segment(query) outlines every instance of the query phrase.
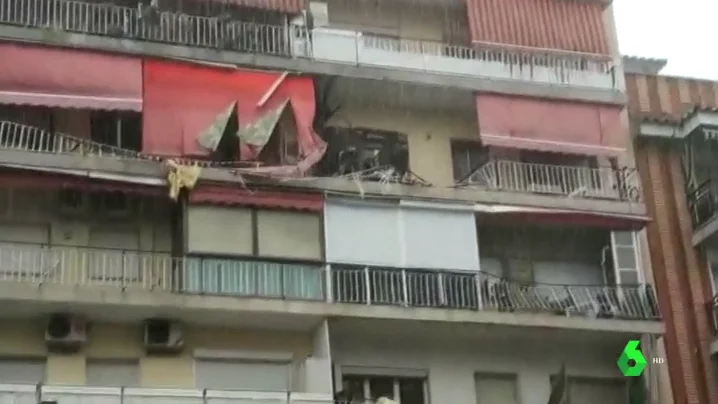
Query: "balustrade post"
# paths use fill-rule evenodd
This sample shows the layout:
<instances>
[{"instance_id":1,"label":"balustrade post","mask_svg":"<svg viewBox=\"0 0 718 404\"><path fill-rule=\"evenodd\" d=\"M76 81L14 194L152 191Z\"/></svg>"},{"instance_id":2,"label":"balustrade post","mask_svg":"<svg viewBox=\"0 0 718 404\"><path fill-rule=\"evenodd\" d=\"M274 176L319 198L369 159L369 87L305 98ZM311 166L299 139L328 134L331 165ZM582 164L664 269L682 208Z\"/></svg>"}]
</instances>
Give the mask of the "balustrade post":
<instances>
[{"instance_id":1,"label":"balustrade post","mask_svg":"<svg viewBox=\"0 0 718 404\"><path fill-rule=\"evenodd\" d=\"M369 305L371 304L371 295L372 297L371 288L371 281L370 277L369 268L368 267L364 267L363 271L363 275L365 286L365 296L366 304Z\"/></svg>"},{"instance_id":2,"label":"balustrade post","mask_svg":"<svg viewBox=\"0 0 718 404\"><path fill-rule=\"evenodd\" d=\"M483 308L483 297L481 284L482 282L480 274L476 274L474 277L475 282L475 286L477 293L477 310L482 310Z\"/></svg>"},{"instance_id":3,"label":"balustrade post","mask_svg":"<svg viewBox=\"0 0 718 404\"><path fill-rule=\"evenodd\" d=\"M331 264L327 264L325 267L324 274L325 299L327 303L333 303L334 299L333 292L333 285Z\"/></svg>"},{"instance_id":4,"label":"balustrade post","mask_svg":"<svg viewBox=\"0 0 718 404\"><path fill-rule=\"evenodd\" d=\"M406 307L410 306L409 302L408 281L408 277L405 269L401 269L402 291L402 304Z\"/></svg>"}]
</instances>

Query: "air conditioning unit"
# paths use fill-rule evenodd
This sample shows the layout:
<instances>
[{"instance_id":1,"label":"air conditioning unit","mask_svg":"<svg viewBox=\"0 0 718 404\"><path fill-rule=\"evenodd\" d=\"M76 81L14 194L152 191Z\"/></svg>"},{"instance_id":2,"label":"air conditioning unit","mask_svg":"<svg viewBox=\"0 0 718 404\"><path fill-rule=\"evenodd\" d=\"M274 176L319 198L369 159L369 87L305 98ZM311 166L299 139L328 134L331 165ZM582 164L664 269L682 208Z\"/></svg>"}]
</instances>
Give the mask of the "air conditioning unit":
<instances>
[{"instance_id":1,"label":"air conditioning unit","mask_svg":"<svg viewBox=\"0 0 718 404\"><path fill-rule=\"evenodd\" d=\"M60 191L58 205L59 213L63 215L77 216L86 213L88 204L87 194L77 189L64 189Z\"/></svg>"},{"instance_id":2,"label":"air conditioning unit","mask_svg":"<svg viewBox=\"0 0 718 404\"><path fill-rule=\"evenodd\" d=\"M84 318L69 314L56 313L50 316L45 332L45 340L49 350L53 351L70 352L74 352L80 349L84 345L87 340L86 327L86 322Z\"/></svg>"},{"instance_id":3,"label":"air conditioning unit","mask_svg":"<svg viewBox=\"0 0 718 404\"><path fill-rule=\"evenodd\" d=\"M144 345L148 353L173 353L181 351L184 343L181 325L177 322L166 319L149 319L145 321L144 332Z\"/></svg>"}]
</instances>

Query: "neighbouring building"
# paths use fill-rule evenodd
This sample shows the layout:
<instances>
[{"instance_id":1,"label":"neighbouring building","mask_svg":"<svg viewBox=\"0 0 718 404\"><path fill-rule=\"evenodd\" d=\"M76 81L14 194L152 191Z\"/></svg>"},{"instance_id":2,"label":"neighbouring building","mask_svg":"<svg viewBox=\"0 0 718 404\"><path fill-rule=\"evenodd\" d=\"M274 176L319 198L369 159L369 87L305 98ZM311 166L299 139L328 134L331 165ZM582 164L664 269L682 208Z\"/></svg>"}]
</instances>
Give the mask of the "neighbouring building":
<instances>
[{"instance_id":1,"label":"neighbouring building","mask_svg":"<svg viewBox=\"0 0 718 404\"><path fill-rule=\"evenodd\" d=\"M626 76L627 90L635 144L636 161L642 180L647 209L653 220L647 227L651 260L660 303L666 326L665 343L675 403L710 403L718 401L718 327L717 314L718 246L716 242L718 195L716 184L716 151L718 147L718 82L658 75L666 61L631 59L635 66Z\"/></svg>"},{"instance_id":2,"label":"neighbouring building","mask_svg":"<svg viewBox=\"0 0 718 404\"><path fill-rule=\"evenodd\" d=\"M330 0L154 1L0 0L0 345L0 392L13 400L73 402L84 400L328 404L339 398L357 403L390 396L398 403L545 404L554 379L565 365L572 404L629 403L629 396L645 389L651 403L672 403L661 354L665 324L654 290L654 277L644 229L650 222L630 137L622 59L618 53L611 5L605 0L451 0L443 2ZM638 338L649 363L642 378L622 377L616 362L624 345Z\"/></svg>"}]
</instances>

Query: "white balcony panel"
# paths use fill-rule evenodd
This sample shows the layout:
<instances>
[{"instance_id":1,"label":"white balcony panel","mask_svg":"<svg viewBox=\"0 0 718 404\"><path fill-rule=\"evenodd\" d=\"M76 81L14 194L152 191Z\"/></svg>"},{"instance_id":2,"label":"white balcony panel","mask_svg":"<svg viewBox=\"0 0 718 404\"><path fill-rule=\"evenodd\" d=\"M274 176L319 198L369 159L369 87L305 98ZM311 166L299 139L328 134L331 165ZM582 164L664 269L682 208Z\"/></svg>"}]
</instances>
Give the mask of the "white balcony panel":
<instances>
[{"instance_id":1,"label":"white balcony panel","mask_svg":"<svg viewBox=\"0 0 718 404\"><path fill-rule=\"evenodd\" d=\"M129 388L123 390L122 404L204 404L203 395L202 390L170 389Z\"/></svg>"},{"instance_id":2,"label":"white balcony panel","mask_svg":"<svg viewBox=\"0 0 718 404\"><path fill-rule=\"evenodd\" d=\"M54 401L60 404L122 404L120 388L96 387L82 387L60 386L46 386L42 388L41 401Z\"/></svg>"},{"instance_id":3,"label":"white balcony panel","mask_svg":"<svg viewBox=\"0 0 718 404\"><path fill-rule=\"evenodd\" d=\"M286 392L244 391L209 390L208 390L206 396L206 404L287 404L288 400Z\"/></svg>"},{"instance_id":4,"label":"white balcony panel","mask_svg":"<svg viewBox=\"0 0 718 404\"><path fill-rule=\"evenodd\" d=\"M0 382L5 383L26 383L35 384L41 382L45 377L45 361L43 360L4 359L0 361Z\"/></svg>"},{"instance_id":5,"label":"white balcony panel","mask_svg":"<svg viewBox=\"0 0 718 404\"><path fill-rule=\"evenodd\" d=\"M322 61L327 61L343 63L356 64L358 52L357 48L358 40L358 33L351 31L327 28L315 28L312 33L312 46L314 59Z\"/></svg>"},{"instance_id":6,"label":"white balcony panel","mask_svg":"<svg viewBox=\"0 0 718 404\"><path fill-rule=\"evenodd\" d=\"M37 404L37 387L34 385L24 385L2 384L0 387L0 404Z\"/></svg>"},{"instance_id":7,"label":"white balcony panel","mask_svg":"<svg viewBox=\"0 0 718 404\"><path fill-rule=\"evenodd\" d=\"M411 268L466 270L477 271L479 267L477 234L474 213L469 211L457 211L438 209L402 207L401 215L405 246L405 266Z\"/></svg>"},{"instance_id":8,"label":"white balcony panel","mask_svg":"<svg viewBox=\"0 0 718 404\"><path fill-rule=\"evenodd\" d=\"M213 360L203 359L195 361L195 370L196 384L199 388L226 389L260 390L274 392L285 391L289 390L290 382L290 363L278 362L262 362L241 360Z\"/></svg>"},{"instance_id":9,"label":"white balcony panel","mask_svg":"<svg viewBox=\"0 0 718 404\"><path fill-rule=\"evenodd\" d=\"M403 248L399 235L399 210L397 204L386 204L350 201L338 199L328 199L325 208L325 222L326 256L329 263L360 264L399 267L403 264Z\"/></svg>"}]
</instances>

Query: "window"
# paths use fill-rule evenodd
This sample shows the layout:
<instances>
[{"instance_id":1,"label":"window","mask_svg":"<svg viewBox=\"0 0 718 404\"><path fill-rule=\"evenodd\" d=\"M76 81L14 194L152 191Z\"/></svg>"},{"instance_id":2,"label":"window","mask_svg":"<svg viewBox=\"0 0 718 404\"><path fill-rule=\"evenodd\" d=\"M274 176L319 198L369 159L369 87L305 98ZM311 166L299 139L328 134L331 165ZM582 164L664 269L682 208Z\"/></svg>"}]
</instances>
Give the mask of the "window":
<instances>
[{"instance_id":1,"label":"window","mask_svg":"<svg viewBox=\"0 0 718 404\"><path fill-rule=\"evenodd\" d=\"M569 395L569 402L573 403L590 404L603 404L607 403L618 404L624 404L628 403L628 388L627 384L624 380L616 379L587 378L569 377L568 381Z\"/></svg>"},{"instance_id":2,"label":"window","mask_svg":"<svg viewBox=\"0 0 718 404\"><path fill-rule=\"evenodd\" d=\"M88 359L86 365L86 382L88 386L107 387L131 387L139 385L139 364L137 360L98 360Z\"/></svg>"},{"instance_id":3,"label":"window","mask_svg":"<svg viewBox=\"0 0 718 404\"><path fill-rule=\"evenodd\" d=\"M0 359L0 383L38 384L44 380L45 372L45 359L18 358L8 359Z\"/></svg>"},{"instance_id":4,"label":"window","mask_svg":"<svg viewBox=\"0 0 718 404\"><path fill-rule=\"evenodd\" d=\"M489 156L488 149L484 148L477 142L461 141L452 141L451 146L454 182L458 182L467 179L470 175L487 161Z\"/></svg>"},{"instance_id":5,"label":"window","mask_svg":"<svg viewBox=\"0 0 718 404\"><path fill-rule=\"evenodd\" d=\"M513 374L490 374L476 373L475 378L476 400L478 404L519 404L517 385L517 376Z\"/></svg>"},{"instance_id":6,"label":"window","mask_svg":"<svg viewBox=\"0 0 718 404\"><path fill-rule=\"evenodd\" d=\"M366 400L375 400L382 397L390 398L398 404L424 404L428 402L426 395L426 378L410 377L376 376L368 375L345 375L343 378L343 395L353 402L363 402Z\"/></svg>"},{"instance_id":7,"label":"window","mask_svg":"<svg viewBox=\"0 0 718 404\"><path fill-rule=\"evenodd\" d=\"M135 151L140 151L142 146L142 121L140 113L123 113L103 111L94 111L91 116L91 140L106 145L123 149Z\"/></svg>"},{"instance_id":8,"label":"window","mask_svg":"<svg viewBox=\"0 0 718 404\"><path fill-rule=\"evenodd\" d=\"M255 361L231 359L196 359L195 366L196 387L202 389L220 389L266 391L290 391L290 363L277 361Z\"/></svg>"}]
</instances>

